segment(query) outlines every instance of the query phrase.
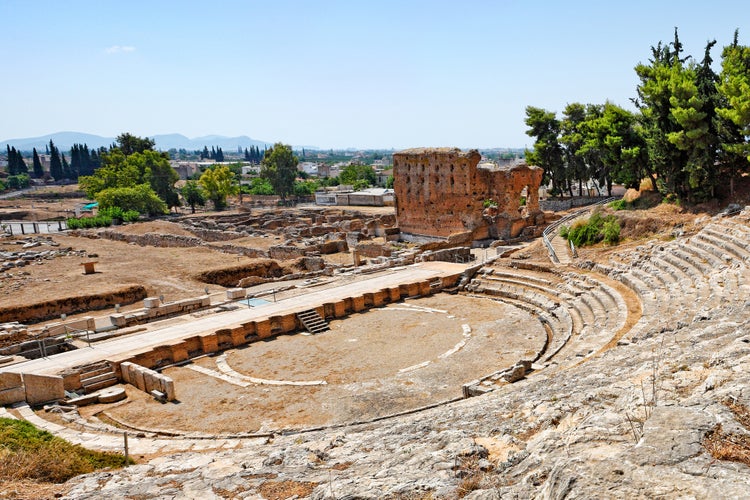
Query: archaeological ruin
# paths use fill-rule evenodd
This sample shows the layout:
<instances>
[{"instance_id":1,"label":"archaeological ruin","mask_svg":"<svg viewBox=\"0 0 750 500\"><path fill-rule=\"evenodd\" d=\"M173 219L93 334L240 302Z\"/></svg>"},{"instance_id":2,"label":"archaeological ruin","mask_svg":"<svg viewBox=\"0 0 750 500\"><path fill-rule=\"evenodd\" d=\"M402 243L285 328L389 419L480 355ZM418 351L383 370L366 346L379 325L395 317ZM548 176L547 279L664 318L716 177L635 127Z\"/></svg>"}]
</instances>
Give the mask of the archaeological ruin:
<instances>
[{"instance_id":1,"label":"archaeological ruin","mask_svg":"<svg viewBox=\"0 0 750 500\"><path fill-rule=\"evenodd\" d=\"M396 220L392 213L310 209L210 215L43 236L0 237L0 284L14 296L32 288L35 301L0 305L0 378L0 418L22 419L74 443L100 450L122 450L124 433L136 466L71 479L65 498L100 498L105 489L112 497L287 498L513 498L741 498L750 486L747 464L728 452L748 435L750 256L750 208L708 214L673 214L674 206L617 215L633 235L658 229L653 219L676 217L655 236L637 236L618 247L587 249L557 260L548 252L571 252L553 223L542 239L495 248L469 248L472 239L522 239L544 226L536 194L539 170L522 164L504 168L478 167L478 153L444 149L406 151L395 155L402 175L412 175L412 191L401 196ZM165 258L155 279L140 273L135 284L122 278L141 271L122 261L123 254L142 265ZM76 285L77 299L50 296L68 281ZM79 263L97 259L96 273L83 275ZM434 186L450 185L453 166L453 194ZM587 218L591 208L570 215Z\"/></svg>"},{"instance_id":2,"label":"archaeological ruin","mask_svg":"<svg viewBox=\"0 0 750 500\"><path fill-rule=\"evenodd\" d=\"M462 235L471 240L498 239L512 239L522 235L534 236L536 227L544 223L544 217L539 207L538 190L542 180L542 169L521 162L506 166L479 166L481 155L475 149L467 152L450 148L416 148L398 152L393 155L394 189L396 196L396 214L402 238L445 238Z\"/></svg>"}]
</instances>

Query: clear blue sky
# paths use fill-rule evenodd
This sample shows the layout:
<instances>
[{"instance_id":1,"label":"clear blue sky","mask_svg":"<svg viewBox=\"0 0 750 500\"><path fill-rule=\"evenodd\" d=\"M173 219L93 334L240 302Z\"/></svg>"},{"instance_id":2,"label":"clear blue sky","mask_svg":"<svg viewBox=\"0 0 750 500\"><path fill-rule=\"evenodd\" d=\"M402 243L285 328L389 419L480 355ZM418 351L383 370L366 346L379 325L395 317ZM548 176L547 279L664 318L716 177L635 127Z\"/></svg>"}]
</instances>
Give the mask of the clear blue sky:
<instances>
[{"instance_id":1,"label":"clear blue sky","mask_svg":"<svg viewBox=\"0 0 750 500\"><path fill-rule=\"evenodd\" d=\"M523 147L533 142L525 135L524 108L533 105L560 112L568 102L602 103L607 99L628 108L637 83L633 66L648 59L652 44L671 41L677 25L687 53L701 59L707 39L719 40L713 54L716 61L738 27L742 44L750 44L750 14L748 0L726 1L510 1L308 0L228 1L0 0L0 59L3 69L0 87L0 140L71 131L113 136L126 131L142 136L177 132L192 137L211 134L246 135L257 139L328 148L400 148L424 146Z\"/></svg>"}]
</instances>

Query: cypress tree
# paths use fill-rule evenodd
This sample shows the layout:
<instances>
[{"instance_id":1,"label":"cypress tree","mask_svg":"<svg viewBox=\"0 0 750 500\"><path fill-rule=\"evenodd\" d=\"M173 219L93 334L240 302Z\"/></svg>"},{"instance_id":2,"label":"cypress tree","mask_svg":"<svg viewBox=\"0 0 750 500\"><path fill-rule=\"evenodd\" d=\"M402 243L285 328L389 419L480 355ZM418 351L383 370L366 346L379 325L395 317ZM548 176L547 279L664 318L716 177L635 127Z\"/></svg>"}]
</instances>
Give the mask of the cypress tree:
<instances>
[{"instance_id":1,"label":"cypress tree","mask_svg":"<svg viewBox=\"0 0 750 500\"><path fill-rule=\"evenodd\" d=\"M10 176L16 175L15 168L15 154L14 156L15 149L11 150L10 145L6 145L7 151L7 158L8 164L7 171Z\"/></svg>"},{"instance_id":2,"label":"cypress tree","mask_svg":"<svg viewBox=\"0 0 750 500\"><path fill-rule=\"evenodd\" d=\"M75 170L80 172L81 168L81 158L80 149L78 144L74 144L70 151L70 155L71 159L70 162L71 168L75 169Z\"/></svg>"},{"instance_id":3,"label":"cypress tree","mask_svg":"<svg viewBox=\"0 0 750 500\"><path fill-rule=\"evenodd\" d=\"M33 148L33 177L40 179L44 177L44 171L38 154L36 148Z\"/></svg>"},{"instance_id":4,"label":"cypress tree","mask_svg":"<svg viewBox=\"0 0 750 500\"><path fill-rule=\"evenodd\" d=\"M28 168L26 164L20 151L16 151L16 168L17 174L28 174Z\"/></svg>"},{"instance_id":5,"label":"cypress tree","mask_svg":"<svg viewBox=\"0 0 750 500\"><path fill-rule=\"evenodd\" d=\"M74 180L76 177L72 171L68 162L64 154L64 152L61 156L62 162L62 169L64 178Z\"/></svg>"},{"instance_id":6,"label":"cypress tree","mask_svg":"<svg viewBox=\"0 0 750 500\"><path fill-rule=\"evenodd\" d=\"M99 154L98 154L96 149L92 149L90 154L89 161L89 167L92 173L96 171L100 166L101 163L100 160Z\"/></svg>"},{"instance_id":7,"label":"cypress tree","mask_svg":"<svg viewBox=\"0 0 750 500\"><path fill-rule=\"evenodd\" d=\"M58 181L64 178L63 167L60 158L59 151L54 145L53 141L51 139L49 144L50 158L50 175L57 181Z\"/></svg>"}]
</instances>

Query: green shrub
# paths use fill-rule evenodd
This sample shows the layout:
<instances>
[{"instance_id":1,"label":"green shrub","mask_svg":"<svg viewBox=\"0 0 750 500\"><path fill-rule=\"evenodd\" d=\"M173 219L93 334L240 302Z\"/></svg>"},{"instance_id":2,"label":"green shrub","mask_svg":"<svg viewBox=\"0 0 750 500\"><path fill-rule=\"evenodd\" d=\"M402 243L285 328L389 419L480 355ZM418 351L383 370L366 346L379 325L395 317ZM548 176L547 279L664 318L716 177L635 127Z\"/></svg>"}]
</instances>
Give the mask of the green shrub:
<instances>
[{"instance_id":1,"label":"green shrub","mask_svg":"<svg viewBox=\"0 0 750 500\"><path fill-rule=\"evenodd\" d=\"M618 243L620 238L620 224L616 221L612 215L612 220L606 220L603 225L602 231L603 239L604 243L611 245Z\"/></svg>"},{"instance_id":2,"label":"green shrub","mask_svg":"<svg viewBox=\"0 0 750 500\"><path fill-rule=\"evenodd\" d=\"M66 227L69 229L73 229L73 230L82 228L78 218L68 218L66 221Z\"/></svg>"},{"instance_id":3,"label":"green shrub","mask_svg":"<svg viewBox=\"0 0 750 500\"><path fill-rule=\"evenodd\" d=\"M132 187L112 188L105 189L97 193L95 198L99 203L100 210L112 207L119 207L124 211L131 210L135 210L141 213L147 213L152 215L156 215L168 213L166 204L162 201L148 184L143 184Z\"/></svg>"},{"instance_id":4,"label":"green shrub","mask_svg":"<svg viewBox=\"0 0 750 500\"><path fill-rule=\"evenodd\" d=\"M30 179L29 175L25 174L16 174L18 175L9 176L6 180L8 188L13 189L23 189L29 187L30 183Z\"/></svg>"},{"instance_id":5,"label":"green shrub","mask_svg":"<svg viewBox=\"0 0 750 500\"><path fill-rule=\"evenodd\" d=\"M79 219L75 218L67 218L66 223L68 229L85 229L99 227L106 227L112 225L112 218L101 214L94 217L84 217Z\"/></svg>"},{"instance_id":6,"label":"green shrub","mask_svg":"<svg viewBox=\"0 0 750 500\"><path fill-rule=\"evenodd\" d=\"M123 213L122 218L123 222L134 222L138 220L140 216L139 212L135 210L128 210Z\"/></svg>"},{"instance_id":7,"label":"green shrub","mask_svg":"<svg viewBox=\"0 0 750 500\"><path fill-rule=\"evenodd\" d=\"M559 229L559 235L564 238L567 239L568 239L569 232L570 228L568 226L562 225Z\"/></svg>"},{"instance_id":8,"label":"green shrub","mask_svg":"<svg viewBox=\"0 0 750 500\"><path fill-rule=\"evenodd\" d=\"M622 198L621 200L617 200L612 202L608 204L609 207L616 211L622 210L626 210L631 208L631 204Z\"/></svg>"},{"instance_id":9,"label":"green shrub","mask_svg":"<svg viewBox=\"0 0 750 500\"><path fill-rule=\"evenodd\" d=\"M124 211L121 207L117 206L111 206L104 208L100 209L98 213L100 216L104 216L108 217L112 219L118 219L123 220Z\"/></svg>"},{"instance_id":10,"label":"green shrub","mask_svg":"<svg viewBox=\"0 0 750 500\"><path fill-rule=\"evenodd\" d=\"M566 231L564 236L562 231L559 233L570 241L576 246L579 247L595 244L603 240L608 244L614 244L619 241L620 229L619 223L613 214L602 218L600 211L596 211L585 221L578 221L574 223L570 229Z\"/></svg>"}]
</instances>

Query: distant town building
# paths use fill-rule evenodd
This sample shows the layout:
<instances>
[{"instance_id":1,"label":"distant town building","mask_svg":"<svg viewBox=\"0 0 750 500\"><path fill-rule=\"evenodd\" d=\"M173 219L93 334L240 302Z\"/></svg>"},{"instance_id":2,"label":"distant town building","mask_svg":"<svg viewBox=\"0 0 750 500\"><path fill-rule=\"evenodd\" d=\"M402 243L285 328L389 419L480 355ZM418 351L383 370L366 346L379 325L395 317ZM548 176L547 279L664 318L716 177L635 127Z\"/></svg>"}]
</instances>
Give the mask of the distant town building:
<instances>
[{"instance_id":1,"label":"distant town building","mask_svg":"<svg viewBox=\"0 0 750 500\"><path fill-rule=\"evenodd\" d=\"M298 170L312 176L319 176L319 164L316 162L301 162L297 165Z\"/></svg>"},{"instance_id":2,"label":"distant town building","mask_svg":"<svg viewBox=\"0 0 750 500\"><path fill-rule=\"evenodd\" d=\"M315 192L315 201L317 205L362 206L394 206L394 192L392 189L374 188L365 189L360 191L353 191L350 186L339 186L336 188Z\"/></svg>"}]
</instances>

